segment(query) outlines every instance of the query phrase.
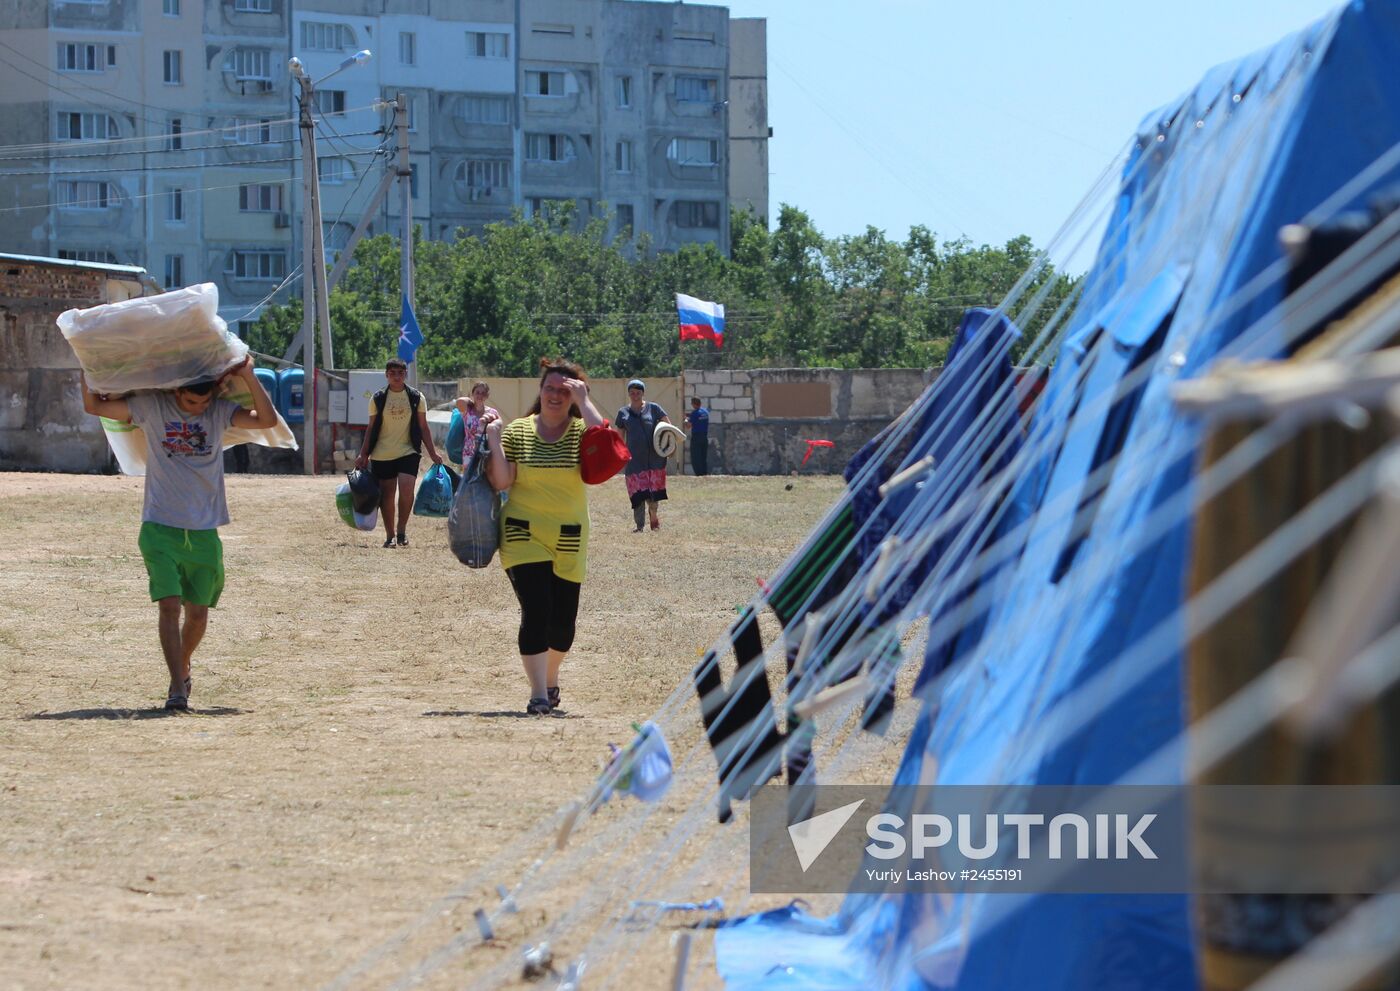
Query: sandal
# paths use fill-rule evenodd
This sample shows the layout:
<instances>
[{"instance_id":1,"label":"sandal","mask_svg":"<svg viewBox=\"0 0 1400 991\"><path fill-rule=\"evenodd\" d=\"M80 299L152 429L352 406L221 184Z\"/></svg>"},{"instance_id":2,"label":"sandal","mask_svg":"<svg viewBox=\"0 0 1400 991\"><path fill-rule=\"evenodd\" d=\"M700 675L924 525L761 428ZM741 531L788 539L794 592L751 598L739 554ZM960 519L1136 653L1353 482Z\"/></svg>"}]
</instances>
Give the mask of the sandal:
<instances>
[{"instance_id":1,"label":"sandal","mask_svg":"<svg viewBox=\"0 0 1400 991\"><path fill-rule=\"evenodd\" d=\"M383 544L383 548L391 548L395 546L395 540L393 536L386 538Z\"/></svg>"},{"instance_id":2,"label":"sandal","mask_svg":"<svg viewBox=\"0 0 1400 991\"><path fill-rule=\"evenodd\" d=\"M558 709L560 705L560 689L557 685L552 687L547 687L547 700L551 706L551 710Z\"/></svg>"},{"instance_id":3,"label":"sandal","mask_svg":"<svg viewBox=\"0 0 1400 991\"><path fill-rule=\"evenodd\" d=\"M397 546L404 547L408 546L408 541L405 533L399 532L397 535Z\"/></svg>"},{"instance_id":4,"label":"sandal","mask_svg":"<svg viewBox=\"0 0 1400 991\"><path fill-rule=\"evenodd\" d=\"M166 711L188 711L188 696L172 692L168 696L164 706Z\"/></svg>"},{"instance_id":5,"label":"sandal","mask_svg":"<svg viewBox=\"0 0 1400 991\"><path fill-rule=\"evenodd\" d=\"M527 702L526 715L549 715L552 709L548 698L534 697Z\"/></svg>"}]
</instances>

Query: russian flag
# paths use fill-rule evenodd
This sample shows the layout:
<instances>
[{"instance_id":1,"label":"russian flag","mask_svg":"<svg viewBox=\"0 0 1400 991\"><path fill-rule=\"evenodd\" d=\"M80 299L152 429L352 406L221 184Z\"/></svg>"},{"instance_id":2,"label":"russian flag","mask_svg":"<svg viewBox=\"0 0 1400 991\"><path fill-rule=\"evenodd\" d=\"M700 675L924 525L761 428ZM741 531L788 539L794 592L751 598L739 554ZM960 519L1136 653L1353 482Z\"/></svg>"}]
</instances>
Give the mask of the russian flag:
<instances>
[{"instance_id":1,"label":"russian flag","mask_svg":"<svg viewBox=\"0 0 1400 991\"><path fill-rule=\"evenodd\" d=\"M676 302L678 313L680 340L710 340L718 348L722 347L724 328L724 305L706 301L683 294L676 293Z\"/></svg>"}]
</instances>

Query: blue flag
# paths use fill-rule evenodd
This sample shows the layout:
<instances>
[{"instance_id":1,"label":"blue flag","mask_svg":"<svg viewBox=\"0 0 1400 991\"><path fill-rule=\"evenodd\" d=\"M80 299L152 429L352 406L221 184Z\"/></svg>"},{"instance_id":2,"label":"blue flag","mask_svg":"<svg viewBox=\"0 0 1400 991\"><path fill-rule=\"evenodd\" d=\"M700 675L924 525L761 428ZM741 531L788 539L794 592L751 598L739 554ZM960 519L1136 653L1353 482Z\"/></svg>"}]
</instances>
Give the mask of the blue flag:
<instances>
[{"instance_id":1,"label":"blue flag","mask_svg":"<svg viewBox=\"0 0 1400 991\"><path fill-rule=\"evenodd\" d=\"M402 305L397 348L397 354L400 359L408 363L414 363L416 350L424 342L421 330L406 295L402 299Z\"/></svg>"}]
</instances>

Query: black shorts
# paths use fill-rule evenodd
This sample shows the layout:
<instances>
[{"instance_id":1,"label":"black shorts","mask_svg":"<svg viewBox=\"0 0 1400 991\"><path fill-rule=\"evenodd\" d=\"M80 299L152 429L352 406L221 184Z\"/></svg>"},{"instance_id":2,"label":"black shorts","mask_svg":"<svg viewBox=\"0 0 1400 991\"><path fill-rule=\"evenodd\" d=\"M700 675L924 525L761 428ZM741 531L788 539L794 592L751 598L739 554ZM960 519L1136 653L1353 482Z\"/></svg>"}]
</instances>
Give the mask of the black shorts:
<instances>
[{"instance_id":1,"label":"black shorts","mask_svg":"<svg viewBox=\"0 0 1400 991\"><path fill-rule=\"evenodd\" d=\"M412 454L397 459L384 461L373 460L369 462L372 475L378 480L383 481L394 480L399 474L406 474L416 478L421 460L421 454Z\"/></svg>"}]
</instances>

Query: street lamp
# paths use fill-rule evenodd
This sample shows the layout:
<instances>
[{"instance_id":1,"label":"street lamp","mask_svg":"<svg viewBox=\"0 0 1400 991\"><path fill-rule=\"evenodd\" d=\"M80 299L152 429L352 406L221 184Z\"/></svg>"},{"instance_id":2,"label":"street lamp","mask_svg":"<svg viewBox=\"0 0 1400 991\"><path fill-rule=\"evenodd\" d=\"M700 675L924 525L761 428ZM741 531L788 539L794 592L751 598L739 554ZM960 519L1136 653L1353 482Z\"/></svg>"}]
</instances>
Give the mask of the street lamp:
<instances>
[{"instance_id":1,"label":"street lamp","mask_svg":"<svg viewBox=\"0 0 1400 991\"><path fill-rule=\"evenodd\" d=\"M316 474L316 350L314 337L316 324L321 325L323 350L328 367L334 363L330 327L314 125L312 114L315 86L351 66L367 62L373 56L369 50L362 50L346 58L319 80L313 81L299 58L293 57L288 61L288 69L300 86L299 124L301 132L304 195L302 264L303 268L303 318L302 333L303 355L304 470L308 474Z\"/></svg>"}]
</instances>

